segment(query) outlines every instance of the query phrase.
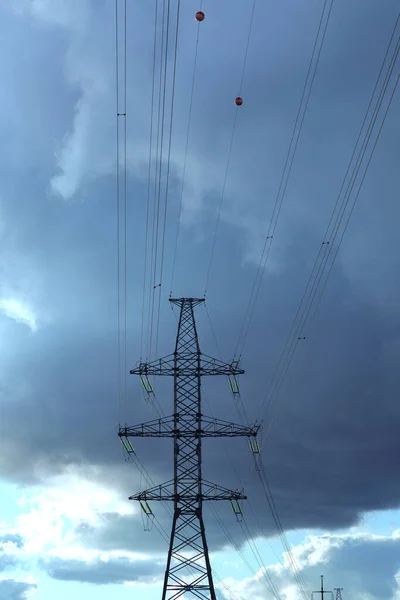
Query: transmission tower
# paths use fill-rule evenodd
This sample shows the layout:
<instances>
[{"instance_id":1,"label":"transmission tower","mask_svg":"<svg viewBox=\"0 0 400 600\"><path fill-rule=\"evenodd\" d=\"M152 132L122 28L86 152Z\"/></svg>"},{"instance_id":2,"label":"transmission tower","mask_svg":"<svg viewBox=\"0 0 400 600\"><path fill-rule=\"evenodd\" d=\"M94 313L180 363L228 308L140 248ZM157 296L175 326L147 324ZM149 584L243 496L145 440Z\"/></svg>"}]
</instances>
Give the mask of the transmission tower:
<instances>
[{"instance_id":1,"label":"transmission tower","mask_svg":"<svg viewBox=\"0 0 400 600\"><path fill-rule=\"evenodd\" d=\"M342 600L342 594L343 588L334 588L334 589L336 592L336 600Z\"/></svg>"},{"instance_id":2,"label":"transmission tower","mask_svg":"<svg viewBox=\"0 0 400 600\"><path fill-rule=\"evenodd\" d=\"M118 433L128 452L133 451L128 437L149 437L172 438L174 449L174 479L129 497L146 505L148 501L172 500L174 507L172 528L161 600L172 600L188 596L204 599L216 600L202 511L204 501L230 500L236 513L239 501L247 497L240 491L229 490L202 478L202 438L245 436L253 439L257 435L259 426L247 427L204 416L201 411L201 377L215 375L233 376L244 373L235 362L226 363L201 353L198 338L193 308L204 302L204 299L191 298L169 299L172 304L181 307L175 349L172 354L151 362L141 362L129 373L141 376L146 387L149 377L154 375L174 377L174 415L133 426L120 427Z\"/></svg>"},{"instance_id":3,"label":"transmission tower","mask_svg":"<svg viewBox=\"0 0 400 600\"><path fill-rule=\"evenodd\" d=\"M325 576L321 575L321 586L320 590L312 592L312 599L313 599L315 594L317 594L321 596L321 600L325 600L325 596L329 595L330 596L330 600L333 600L333 592L330 590L325 590L324 587L324 577Z\"/></svg>"}]
</instances>

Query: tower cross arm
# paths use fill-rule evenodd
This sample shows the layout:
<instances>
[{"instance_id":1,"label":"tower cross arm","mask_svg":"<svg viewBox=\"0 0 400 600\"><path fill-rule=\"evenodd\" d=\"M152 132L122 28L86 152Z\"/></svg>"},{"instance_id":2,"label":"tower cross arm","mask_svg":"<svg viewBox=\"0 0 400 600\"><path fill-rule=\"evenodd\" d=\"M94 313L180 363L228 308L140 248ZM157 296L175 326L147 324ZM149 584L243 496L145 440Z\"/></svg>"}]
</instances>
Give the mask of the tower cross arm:
<instances>
[{"instance_id":1,"label":"tower cross arm","mask_svg":"<svg viewBox=\"0 0 400 600\"><path fill-rule=\"evenodd\" d=\"M188 491L180 493L178 498L174 491L174 483L171 479L170 481L153 487L133 495L129 497L129 500L144 501L173 501L178 500L181 502L196 501L200 501L243 500L248 498L243 492L238 490L231 490L205 480L202 481L202 495L192 493L191 486L188 486Z\"/></svg>"},{"instance_id":2,"label":"tower cross arm","mask_svg":"<svg viewBox=\"0 0 400 600\"><path fill-rule=\"evenodd\" d=\"M201 428L200 433L202 437L256 437L261 426L257 425L250 427L202 415L201 422Z\"/></svg>"},{"instance_id":3,"label":"tower cross arm","mask_svg":"<svg viewBox=\"0 0 400 600\"><path fill-rule=\"evenodd\" d=\"M175 354L171 354L151 362L139 362L136 368L130 370L130 374L138 375L142 377L157 376L200 376L223 375L230 376L244 374L245 370L238 368L238 361L225 362L201 353L199 362L190 359L194 358L190 352L186 355L178 357L188 359L186 363L180 359L177 365L175 358Z\"/></svg>"},{"instance_id":4,"label":"tower cross arm","mask_svg":"<svg viewBox=\"0 0 400 600\"><path fill-rule=\"evenodd\" d=\"M208 438L215 437L256 437L259 429L258 425L249 427L205 416L201 416L200 427L188 427L185 422L180 423L178 417L176 427L174 416L169 416L145 422L137 425L131 426L119 427L118 434L119 438L138 437L142 437L195 438L199 436Z\"/></svg>"},{"instance_id":5,"label":"tower cross arm","mask_svg":"<svg viewBox=\"0 0 400 600\"><path fill-rule=\"evenodd\" d=\"M243 492L243 490L231 490L205 480L202 481L203 496L202 500L246 500L247 496Z\"/></svg>"},{"instance_id":6,"label":"tower cross arm","mask_svg":"<svg viewBox=\"0 0 400 600\"><path fill-rule=\"evenodd\" d=\"M164 357L155 360L151 362L144 362L140 361L136 368L130 370L130 374L133 374L147 377L155 375L164 376L169 376L174 375L174 354L171 354Z\"/></svg>"},{"instance_id":7,"label":"tower cross arm","mask_svg":"<svg viewBox=\"0 0 400 600\"><path fill-rule=\"evenodd\" d=\"M223 375L230 376L243 374L246 372L238 367L238 361L225 362L201 353L201 375Z\"/></svg>"},{"instance_id":8,"label":"tower cross arm","mask_svg":"<svg viewBox=\"0 0 400 600\"><path fill-rule=\"evenodd\" d=\"M119 427L118 434L119 438L138 437L174 437L174 416L169 416L145 422L137 425L131 426Z\"/></svg>"}]
</instances>

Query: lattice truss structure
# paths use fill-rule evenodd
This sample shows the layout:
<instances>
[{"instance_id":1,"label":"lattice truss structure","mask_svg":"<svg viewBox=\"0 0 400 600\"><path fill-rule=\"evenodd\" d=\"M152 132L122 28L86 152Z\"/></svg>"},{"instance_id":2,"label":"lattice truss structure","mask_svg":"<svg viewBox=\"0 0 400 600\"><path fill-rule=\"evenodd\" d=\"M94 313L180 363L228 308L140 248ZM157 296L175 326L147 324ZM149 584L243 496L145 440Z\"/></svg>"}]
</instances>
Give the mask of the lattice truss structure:
<instances>
[{"instance_id":1,"label":"lattice truss structure","mask_svg":"<svg viewBox=\"0 0 400 600\"><path fill-rule=\"evenodd\" d=\"M174 415L133 426L120 427L118 434L128 452L134 452L129 437L172 437L174 446L174 476L172 480L134 495L129 499L138 501L149 511L147 501L171 500L174 506L173 521L162 595L162 600L173 600L183 597L194 597L202 599L216 600L203 519L202 508L204 501L229 500L237 505L238 501L247 497L241 491L225 489L202 478L202 437L224 437L245 436L254 441L259 427L247 427L203 416L201 410L201 376L224 375L233 378L243 373L236 362L226 363L203 354L200 350L194 314L194 308L205 300L194 298L169 299L171 303L180 307L180 314L174 354L151 362L142 362L129 373L140 376L150 392L152 387L148 378L155 375L174 377Z\"/></svg>"}]
</instances>

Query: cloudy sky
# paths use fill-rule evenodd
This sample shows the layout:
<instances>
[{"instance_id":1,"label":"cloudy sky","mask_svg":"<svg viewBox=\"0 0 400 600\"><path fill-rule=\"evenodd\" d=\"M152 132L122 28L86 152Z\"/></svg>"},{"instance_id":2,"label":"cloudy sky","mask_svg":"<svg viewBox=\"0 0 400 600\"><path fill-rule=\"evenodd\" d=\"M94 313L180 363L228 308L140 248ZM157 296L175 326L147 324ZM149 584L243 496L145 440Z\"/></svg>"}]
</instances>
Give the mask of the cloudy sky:
<instances>
[{"instance_id":1,"label":"cloudy sky","mask_svg":"<svg viewBox=\"0 0 400 600\"><path fill-rule=\"evenodd\" d=\"M167 69L165 125L160 192L160 230L155 278L151 250L152 207L158 190L148 190L155 1L127 2L126 65L124 61L124 4L119 5L119 112L126 112L126 147L120 118L120 240L117 236L115 0L1 0L1 126L0 197L1 275L0 596L3 600L93 598L160 599L167 545L156 527L169 531L172 518L164 506L152 506L158 521L145 532L139 508L126 497L172 475L172 449L169 442L141 440L134 444L142 466L126 463L115 430L119 422L138 423L157 416L156 406L144 398L139 380L125 374L139 359L172 352L177 319L167 303L170 292L175 296L202 296L206 288L207 309L196 309L202 351L229 360L238 351L246 374L240 378L241 404L249 421L263 421L262 447L263 463L291 555L284 548L245 440L208 440L203 451L206 478L231 488L244 486L249 500L243 503L245 525L237 523L229 505L204 510L209 544L220 599L271 598L270 581L282 600L303 599L291 566L293 558L307 591L317 590L322 573L328 589L343 587L343 598L391 600L400 597L400 409L398 405L400 333L400 262L397 242L399 218L400 97L394 91L400 71L398 0L294 0L270 1L185 0L180 8L168 193L166 189L177 0L170 1L171 30ZM204 382L204 413L239 422L243 419L224 380ZM171 381L154 382L157 401L166 415L172 411ZM154 293L155 315L160 300L160 319L149 317L150 287L160 279L164 213L166 218L162 284ZM147 269L144 280L147 197L151 197ZM151 185L155 180L157 102L154 115ZM207 18L199 26L193 18L200 6ZM120 298L120 362L118 358L118 294ZM126 162L126 220L124 209L124 158ZM233 100L240 93L244 104L237 109ZM121 270L119 288L117 274L118 246ZM320 20L321 28L309 68Z\"/></svg>"}]
</instances>

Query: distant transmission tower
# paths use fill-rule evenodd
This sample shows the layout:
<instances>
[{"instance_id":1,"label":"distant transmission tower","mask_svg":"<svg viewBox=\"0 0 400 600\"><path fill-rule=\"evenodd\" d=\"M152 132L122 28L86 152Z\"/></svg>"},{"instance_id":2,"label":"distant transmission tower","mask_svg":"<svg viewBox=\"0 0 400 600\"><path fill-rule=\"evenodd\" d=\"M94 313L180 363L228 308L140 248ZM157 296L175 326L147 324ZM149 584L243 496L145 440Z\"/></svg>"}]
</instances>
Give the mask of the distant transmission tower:
<instances>
[{"instance_id":1,"label":"distant transmission tower","mask_svg":"<svg viewBox=\"0 0 400 600\"><path fill-rule=\"evenodd\" d=\"M130 497L148 508L147 501L171 500L174 504L174 513L162 595L162 600L172 600L189 595L196 598L216 600L202 513L203 501L230 500L235 512L240 510L238 501L246 498L242 492L225 489L202 478L202 438L244 436L256 438L258 426L251 428L204 416L201 411L201 377L215 375L233 376L244 373L235 363L226 363L201 353L199 345L194 314L194 308L205 300L194 298L169 299L171 303L180 307L180 314L174 354L148 363L141 363L129 373L140 376L145 386L149 385L148 377L155 375L174 377L174 410L173 415L130 427L120 427L118 434L128 452L134 452L127 437L171 437L174 441L174 479Z\"/></svg>"},{"instance_id":2,"label":"distant transmission tower","mask_svg":"<svg viewBox=\"0 0 400 600\"><path fill-rule=\"evenodd\" d=\"M320 590L312 592L312 600L313 600L315 594L317 594L321 596L321 600L325 600L325 596L328 595L330 596L330 600L333 600L333 592L330 590L325 590L324 587L324 576L321 575L321 586Z\"/></svg>"},{"instance_id":3,"label":"distant transmission tower","mask_svg":"<svg viewBox=\"0 0 400 600\"><path fill-rule=\"evenodd\" d=\"M343 591L343 588L334 588L334 589L336 592L336 600L342 600L342 596L341 592Z\"/></svg>"}]
</instances>

